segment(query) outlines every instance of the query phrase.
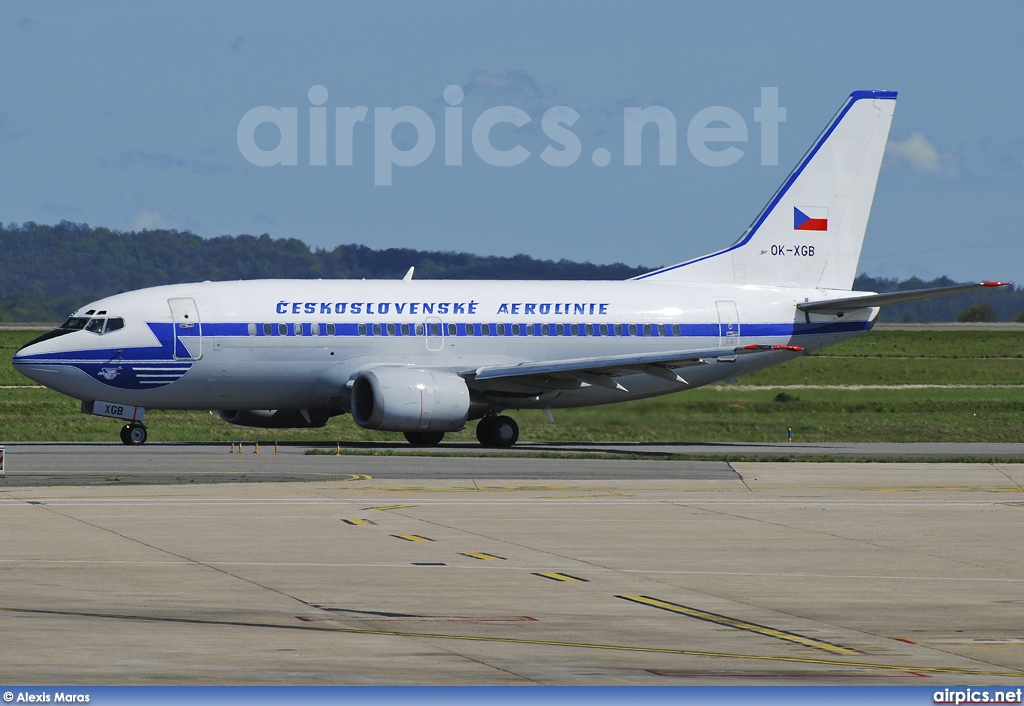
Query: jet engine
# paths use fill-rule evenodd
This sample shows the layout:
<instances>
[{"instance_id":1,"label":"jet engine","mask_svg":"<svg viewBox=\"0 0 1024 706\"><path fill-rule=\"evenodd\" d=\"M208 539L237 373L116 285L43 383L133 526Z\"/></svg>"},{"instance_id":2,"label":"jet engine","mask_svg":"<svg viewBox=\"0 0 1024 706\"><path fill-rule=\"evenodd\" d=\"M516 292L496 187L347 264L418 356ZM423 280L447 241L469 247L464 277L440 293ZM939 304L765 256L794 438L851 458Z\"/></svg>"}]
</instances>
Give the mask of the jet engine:
<instances>
[{"instance_id":1,"label":"jet engine","mask_svg":"<svg viewBox=\"0 0 1024 706\"><path fill-rule=\"evenodd\" d=\"M414 368L385 367L363 372L354 381L352 391L352 415L357 424L365 428L377 430L411 432L436 431L441 432L461 430L466 424L471 408L470 392L464 380L454 374Z\"/></svg>"},{"instance_id":2,"label":"jet engine","mask_svg":"<svg viewBox=\"0 0 1024 706\"><path fill-rule=\"evenodd\" d=\"M331 415L330 409L310 409L250 410L223 410L219 412L221 418L229 423L241 426L264 428L319 428L325 426Z\"/></svg>"}]
</instances>

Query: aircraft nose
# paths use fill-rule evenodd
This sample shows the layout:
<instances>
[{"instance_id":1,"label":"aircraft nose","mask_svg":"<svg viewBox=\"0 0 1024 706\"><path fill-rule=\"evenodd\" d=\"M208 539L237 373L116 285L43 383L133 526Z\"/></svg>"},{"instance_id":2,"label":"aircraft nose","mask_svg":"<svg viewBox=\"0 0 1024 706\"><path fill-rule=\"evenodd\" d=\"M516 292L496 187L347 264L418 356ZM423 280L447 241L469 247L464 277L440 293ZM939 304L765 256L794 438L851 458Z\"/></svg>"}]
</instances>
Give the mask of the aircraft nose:
<instances>
[{"instance_id":1,"label":"aircraft nose","mask_svg":"<svg viewBox=\"0 0 1024 706\"><path fill-rule=\"evenodd\" d=\"M40 384L48 386L55 384L60 373L62 366L47 362L42 343L53 338L55 332L51 331L27 343L17 350L12 358L12 365L19 373Z\"/></svg>"}]
</instances>

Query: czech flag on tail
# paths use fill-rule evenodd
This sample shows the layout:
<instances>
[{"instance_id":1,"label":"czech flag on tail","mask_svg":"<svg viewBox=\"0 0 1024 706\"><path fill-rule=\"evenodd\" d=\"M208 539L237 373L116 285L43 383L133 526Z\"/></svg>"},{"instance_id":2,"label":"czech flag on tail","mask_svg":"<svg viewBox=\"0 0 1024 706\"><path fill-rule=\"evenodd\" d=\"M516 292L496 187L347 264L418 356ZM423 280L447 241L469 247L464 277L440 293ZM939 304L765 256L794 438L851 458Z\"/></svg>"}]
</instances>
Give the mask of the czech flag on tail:
<instances>
[{"instance_id":1,"label":"czech flag on tail","mask_svg":"<svg viewBox=\"0 0 1024 706\"><path fill-rule=\"evenodd\" d=\"M827 208L823 207L794 207L794 229L798 231L828 231Z\"/></svg>"}]
</instances>

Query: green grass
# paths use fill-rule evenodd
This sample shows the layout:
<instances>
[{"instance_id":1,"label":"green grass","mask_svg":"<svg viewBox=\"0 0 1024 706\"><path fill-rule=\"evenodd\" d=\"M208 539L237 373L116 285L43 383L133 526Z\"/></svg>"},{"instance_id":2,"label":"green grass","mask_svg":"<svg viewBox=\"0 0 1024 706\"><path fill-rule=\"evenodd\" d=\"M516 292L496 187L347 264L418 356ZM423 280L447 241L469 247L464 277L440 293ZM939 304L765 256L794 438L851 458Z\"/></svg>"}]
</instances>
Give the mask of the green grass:
<instances>
[{"instance_id":1,"label":"green grass","mask_svg":"<svg viewBox=\"0 0 1024 706\"><path fill-rule=\"evenodd\" d=\"M511 412L520 424L522 441L622 441L689 442L784 441L790 426L797 442L885 441L1016 442L1024 436L1024 388L1002 388L997 385L1024 385L1024 332L924 332L880 331L742 378L737 385L721 385L640 401L597 407L554 411L556 424L549 423L539 411ZM27 331L0 331L0 385L22 385L21 389L0 389L0 441L60 440L65 441L116 441L119 421L80 414L78 402L46 389L35 389L10 366L10 357L18 347L39 333ZM401 434L366 431L356 426L348 415L335 418L324 429L268 430L232 426L210 412L151 411L145 415L151 441L286 441L311 443L373 441L404 441ZM786 389L750 390L746 386L908 384L979 384L981 388L903 389ZM475 441L473 423L463 432L446 436L446 440Z\"/></svg>"}]
</instances>

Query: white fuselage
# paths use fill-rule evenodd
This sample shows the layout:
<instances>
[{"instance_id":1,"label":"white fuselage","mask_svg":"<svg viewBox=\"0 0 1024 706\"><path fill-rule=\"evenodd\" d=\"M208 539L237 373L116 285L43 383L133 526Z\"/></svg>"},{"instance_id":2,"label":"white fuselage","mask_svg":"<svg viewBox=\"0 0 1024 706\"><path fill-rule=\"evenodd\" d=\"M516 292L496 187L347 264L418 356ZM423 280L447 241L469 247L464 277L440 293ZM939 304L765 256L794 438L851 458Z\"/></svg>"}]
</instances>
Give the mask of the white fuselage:
<instances>
[{"instance_id":1,"label":"white fuselage","mask_svg":"<svg viewBox=\"0 0 1024 706\"><path fill-rule=\"evenodd\" d=\"M123 328L105 333L77 329L28 345L15 355L14 366L30 378L81 401L103 400L158 409L283 409L326 408L348 410L348 384L362 371L383 366L422 367L466 376L472 390L499 400L505 408L558 408L608 403L678 391L737 376L787 359L768 356L721 358L710 364L686 369L685 384L639 373L620 379L622 390L595 385L516 396L516 381L472 381L472 371L485 366L645 353L684 352L762 344L793 344L811 352L868 330L878 309L864 309L844 317L807 315L795 309L798 303L828 295L819 289L648 281L508 281L258 280L161 286L108 297L85 306L75 316L123 318Z\"/></svg>"}]
</instances>

